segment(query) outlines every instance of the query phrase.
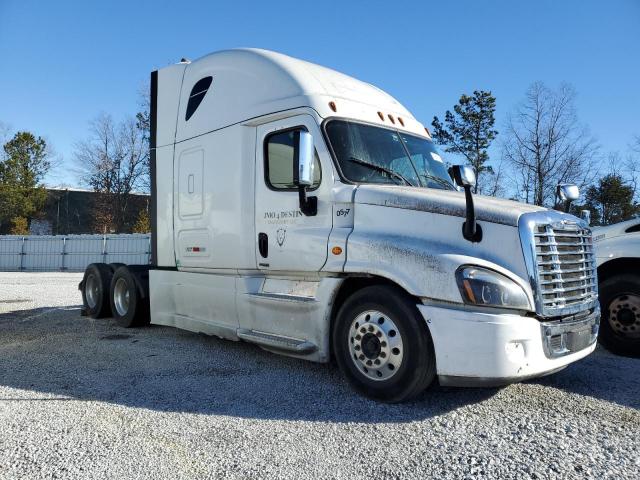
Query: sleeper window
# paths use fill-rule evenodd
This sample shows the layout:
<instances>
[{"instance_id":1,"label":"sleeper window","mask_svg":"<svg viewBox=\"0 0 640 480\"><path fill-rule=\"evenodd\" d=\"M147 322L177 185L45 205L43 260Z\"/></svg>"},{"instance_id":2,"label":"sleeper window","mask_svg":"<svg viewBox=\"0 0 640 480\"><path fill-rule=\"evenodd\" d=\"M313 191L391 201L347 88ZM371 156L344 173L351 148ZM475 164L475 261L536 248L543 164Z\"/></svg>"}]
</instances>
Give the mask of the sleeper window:
<instances>
[{"instance_id":1,"label":"sleeper window","mask_svg":"<svg viewBox=\"0 0 640 480\"><path fill-rule=\"evenodd\" d=\"M266 147L265 151L266 157L266 179L270 187L277 189L296 189L293 179L294 161L294 134L295 130L280 132L270 135L266 140ZM309 189L315 189L320 185L321 177L321 171L320 164L317 152L315 152L315 158L314 179L313 184Z\"/></svg>"}]
</instances>

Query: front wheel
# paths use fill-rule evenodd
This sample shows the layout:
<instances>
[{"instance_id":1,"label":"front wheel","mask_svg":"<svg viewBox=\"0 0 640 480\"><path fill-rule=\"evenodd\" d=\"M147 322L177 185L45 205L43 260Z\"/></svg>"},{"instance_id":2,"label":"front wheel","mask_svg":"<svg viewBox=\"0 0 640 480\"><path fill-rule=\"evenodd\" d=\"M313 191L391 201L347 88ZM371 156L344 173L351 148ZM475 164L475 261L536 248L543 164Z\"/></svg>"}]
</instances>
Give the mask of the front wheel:
<instances>
[{"instance_id":1,"label":"front wheel","mask_svg":"<svg viewBox=\"0 0 640 480\"><path fill-rule=\"evenodd\" d=\"M599 297L601 306L602 318L600 325L599 342L612 352L621 355L633 357L640 357L640 278L634 275L624 274L610 277L603 281L599 287Z\"/></svg>"},{"instance_id":2,"label":"front wheel","mask_svg":"<svg viewBox=\"0 0 640 480\"><path fill-rule=\"evenodd\" d=\"M398 288L387 286L371 286L358 291L347 300L339 311L333 333L333 347L338 365L352 386L364 395L387 402L401 402L416 396L426 389L434 380L436 372L434 348L426 323L409 297Z\"/></svg>"}]
</instances>

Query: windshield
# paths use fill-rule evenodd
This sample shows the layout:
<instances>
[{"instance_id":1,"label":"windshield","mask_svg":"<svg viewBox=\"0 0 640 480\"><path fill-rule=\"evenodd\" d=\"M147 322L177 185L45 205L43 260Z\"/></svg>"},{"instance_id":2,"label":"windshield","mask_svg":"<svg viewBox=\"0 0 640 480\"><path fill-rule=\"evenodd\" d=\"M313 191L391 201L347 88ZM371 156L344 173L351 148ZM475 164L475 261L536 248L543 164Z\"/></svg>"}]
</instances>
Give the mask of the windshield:
<instances>
[{"instance_id":1,"label":"windshield","mask_svg":"<svg viewBox=\"0 0 640 480\"><path fill-rule=\"evenodd\" d=\"M433 143L425 138L390 129L341 120L332 120L325 125L327 134L343 175L348 180L355 183L373 183L398 184L451 190L455 189L445 166Z\"/></svg>"}]
</instances>

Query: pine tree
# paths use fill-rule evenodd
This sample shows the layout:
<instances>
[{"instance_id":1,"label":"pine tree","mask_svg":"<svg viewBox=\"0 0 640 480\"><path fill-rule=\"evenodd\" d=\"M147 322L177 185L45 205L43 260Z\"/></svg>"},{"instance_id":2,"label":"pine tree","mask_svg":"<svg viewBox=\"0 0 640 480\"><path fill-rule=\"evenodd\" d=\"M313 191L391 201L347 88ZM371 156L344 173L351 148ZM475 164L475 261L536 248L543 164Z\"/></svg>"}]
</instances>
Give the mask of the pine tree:
<instances>
[{"instance_id":1,"label":"pine tree","mask_svg":"<svg viewBox=\"0 0 640 480\"><path fill-rule=\"evenodd\" d=\"M45 140L28 132L19 132L4 145L4 159L0 163L0 231L7 231L12 220L21 217L26 219L43 206L46 199L46 189L41 185L41 181L50 168L49 154Z\"/></svg>"},{"instance_id":2,"label":"pine tree","mask_svg":"<svg viewBox=\"0 0 640 480\"><path fill-rule=\"evenodd\" d=\"M493 168L487 164L489 159L488 148L498 133L495 129L494 131L496 100L489 91L474 91L472 96L463 94L454 108L454 113L446 111L443 125L436 115L431 123L434 128L433 139L440 145L446 146L444 151L463 155L468 163L472 165L476 174L477 181L474 192L483 191L483 178L485 173L493 174Z\"/></svg>"},{"instance_id":3,"label":"pine tree","mask_svg":"<svg viewBox=\"0 0 640 480\"><path fill-rule=\"evenodd\" d=\"M593 185L588 188L585 195L585 206L576 207L576 210L585 209L591 210L592 214L592 224L608 225L627 220L640 213L640 204L633 202L634 192L633 187L625 182L621 175L613 173L600 178L597 185Z\"/></svg>"}]
</instances>

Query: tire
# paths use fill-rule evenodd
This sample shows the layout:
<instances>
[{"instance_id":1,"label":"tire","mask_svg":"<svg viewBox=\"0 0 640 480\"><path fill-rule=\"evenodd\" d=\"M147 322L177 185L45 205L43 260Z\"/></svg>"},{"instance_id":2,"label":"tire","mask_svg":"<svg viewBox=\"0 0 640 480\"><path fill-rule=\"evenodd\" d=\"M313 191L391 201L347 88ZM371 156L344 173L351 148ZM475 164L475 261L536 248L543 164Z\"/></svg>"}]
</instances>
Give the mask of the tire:
<instances>
[{"instance_id":1,"label":"tire","mask_svg":"<svg viewBox=\"0 0 640 480\"><path fill-rule=\"evenodd\" d=\"M116 270L121 267L126 265L124 263L114 262L115 263L110 263L108 264L109 266L115 274L115 272Z\"/></svg>"},{"instance_id":2,"label":"tire","mask_svg":"<svg viewBox=\"0 0 640 480\"><path fill-rule=\"evenodd\" d=\"M119 326L127 328L144 326L149 323L149 301L148 296L143 299L134 274L138 273L135 266L122 266L116 270L111 281L110 292L110 299L112 314Z\"/></svg>"},{"instance_id":3,"label":"tire","mask_svg":"<svg viewBox=\"0 0 640 480\"><path fill-rule=\"evenodd\" d=\"M109 298L110 287L113 274L112 270L107 264L101 263L95 263L89 265L86 269L81 284L81 288L84 310L88 316L95 319L107 317L111 315L111 308Z\"/></svg>"},{"instance_id":4,"label":"tire","mask_svg":"<svg viewBox=\"0 0 640 480\"><path fill-rule=\"evenodd\" d=\"M629 274L623 274L610 277L601 282L599 286L599 296L602 316L600 324L599 340L602 345L613 353L636 358L640 358L640 277Z\"/></svg>"},{"instance_id":5,"label":"tire","mask_svg":"<svg viewBox=\"0 0 640 480\"><path fill-rule=\"evenodd\" d=\"M434 380L436 373L435 355L432 340L427 326L412 300L399 288L387 286L371 286L358 291L348 298L339 310L332 335L333 349L339 367L353 388L364 395L381 401L393 403L409 400L423 392Z\"/></svg>"}]
</instances>

